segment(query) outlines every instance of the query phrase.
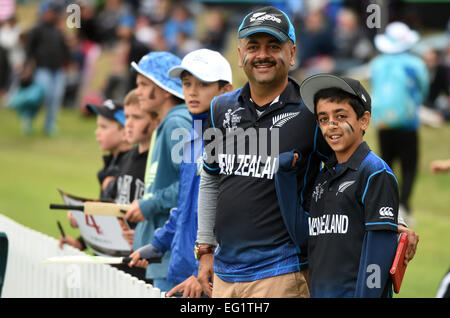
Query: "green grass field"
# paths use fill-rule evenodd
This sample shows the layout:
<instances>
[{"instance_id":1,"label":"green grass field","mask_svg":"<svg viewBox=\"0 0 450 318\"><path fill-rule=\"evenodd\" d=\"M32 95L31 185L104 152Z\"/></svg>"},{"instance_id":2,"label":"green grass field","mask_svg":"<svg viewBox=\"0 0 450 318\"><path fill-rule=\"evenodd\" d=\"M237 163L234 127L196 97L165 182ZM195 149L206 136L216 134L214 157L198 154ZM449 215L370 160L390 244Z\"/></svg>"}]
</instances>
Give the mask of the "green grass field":
<instances>
[{"instance_id":1,"label":"green grass field","mask_svg":"<svg viewBox=\"0 0 450 318\"><path fill-rule=\"evenodd\" d=\"M60 220L68 235L77 236L77 231L69 228L65 211L48 210L49 203L63 203L56 190L60 188L77 195L89 197L98 197L99 187L95 174L102 166L101 153L97 146L94 135L95 125L95 117L82 117L76 109L62 109L59 119L60 133L55 137L46 137L41 132L43 121L43 112L36 120L36 133L30 137L22 135L19 121L15 113L0 106L0 213L5 215L24 225L54 237L59 237L55 220ZM434 297L441 279L450 266L450 195L450 173L439 175L432 175L427 168L433 159L450 158L450 125L437 129L425 127L421 130L421 155L420 170L413 194L412 205L417 224L414 229L421 237L415 258L409 265L399 297ZM369 130L365 138L375 151L377 150L374 132Z\"/></svg>"}]
</instances>

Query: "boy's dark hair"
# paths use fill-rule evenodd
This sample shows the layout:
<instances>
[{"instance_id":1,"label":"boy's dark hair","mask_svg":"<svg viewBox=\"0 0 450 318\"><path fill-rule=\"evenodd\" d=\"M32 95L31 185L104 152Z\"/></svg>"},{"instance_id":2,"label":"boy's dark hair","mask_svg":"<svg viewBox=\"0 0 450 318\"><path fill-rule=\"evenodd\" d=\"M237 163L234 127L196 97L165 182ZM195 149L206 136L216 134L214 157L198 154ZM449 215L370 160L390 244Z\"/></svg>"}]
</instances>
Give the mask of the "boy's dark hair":
<instances>
[{"instance_id":1,"label":"boy's dark hair","mask_svg":"<svg viewBox=\"0 0 450 318\"><path fill-rule=\"evenodd\" d=\"M224 80L219 80L218 82L218 86L219 90L226 86L228 83L229 85L229 82Z\"/></svg>"},{"instance_id":2,"label":"boy's dark hair","mask_svg":"<svg viewBox=\"0 0 450 318\"><path fill-rule=\"evenodd\" d=\"M218 88L219 90L226 86L226 85L230 83L229 82L224 80L219 80L218 82L217 80L218 86ZM180 77L181 79L185 76L189 74L192 75L191 73L185 70L181 73Z\"/></svg>"},{"instance_id":3,"label":"boy's dark hair","mask_svg":"<svg viewBox=\"0 0 450 318\"><path fill-rule=\"evenodd\" d=\"M184 104L185 102L185 100L178 97L174 95L172 95L172 98L176 106L177 105Z\"/></svg>"},{"instance_id":4,"label":"boy's dark hair","mask_svg":"<svg viewBox=\"0 0 450 318\"><path fill-rule=\"evenodd\" d=\"M352 107L357 115L357 119L361 118L365 111L363 106L357 97L339 88L334 87L332 88L328 88L319 90L314 96L314 113L317 117L317 112L316 110L317 104L320 99L325 99L331 102L335 102L339 103L344 102L348 102Z\"/></svg>"}]
</instances>

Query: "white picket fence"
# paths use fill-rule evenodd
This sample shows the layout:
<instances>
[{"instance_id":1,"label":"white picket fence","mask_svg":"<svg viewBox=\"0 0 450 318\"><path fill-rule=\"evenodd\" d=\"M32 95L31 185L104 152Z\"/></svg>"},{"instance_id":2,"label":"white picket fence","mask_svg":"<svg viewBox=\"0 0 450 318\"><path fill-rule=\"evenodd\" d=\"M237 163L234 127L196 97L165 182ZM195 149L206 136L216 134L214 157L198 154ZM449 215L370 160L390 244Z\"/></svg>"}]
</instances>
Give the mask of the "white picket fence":
<instances>
[{"instance_id":1,"label":"white picket fence","mask_svg":"<svg viewBox=\"0 0 450 318\"><path fill-rule=\"evenodd\" d=\"M6 275L1 297L9 298L131 298L159 298L164 297L165 293L161 293L159 289L109 265L99 264L43 264L42 260L49 257L67 255L85 255L84 253L74 248L65 245L62 251L58 246L58 241L51 237L26 227L0 214L0 231L7 234L9 243Z\"/></svg>"}]
</instances>

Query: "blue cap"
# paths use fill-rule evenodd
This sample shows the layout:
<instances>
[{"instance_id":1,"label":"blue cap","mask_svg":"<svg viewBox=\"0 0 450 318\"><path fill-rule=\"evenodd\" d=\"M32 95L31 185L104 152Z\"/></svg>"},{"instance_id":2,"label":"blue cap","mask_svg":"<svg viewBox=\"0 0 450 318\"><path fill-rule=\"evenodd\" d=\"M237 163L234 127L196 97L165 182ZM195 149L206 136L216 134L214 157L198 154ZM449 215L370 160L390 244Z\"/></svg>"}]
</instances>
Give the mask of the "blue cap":
<instances>
[{"instance_id":1,"label":"blue cap","mask_svg":"<svg viewBox=\"0 0 450 318\"><path fill-rule=\"evenodd\" d=\"M117 121L123 126L125 126L125 122L126 120L124 112L123 104L121 102L108 99L104 101L103 105L94 105L89 103L85 105L87 108L97 115L102 116L108 119Z\"/></svg>"},{"instance_id":2,"label":"blue cap","mask_svg":"<svg viewBox=\"0 0 450 318\"><path fill-rule=\"evenodd\" d=\"M132 15L128 14L124 14L126 15L122 15L119 20L118 25L121 26L130 28L134 28L136 23L135 20L135 19Z\"/></svg>"},{"instance_id":3,"label":"blue cap","mask_svg":"<svg viewBox=\"0 0 450 318\"><path fill-rule=\"evenodd\" d=\"M116 111L114 114L114 118L123 126L125 126L126 121L126 117L124 111L124 109L123 109Z\"/></svg>"},{"instance_id":4,"label":"blue cap","mask_svg":"<svg viewBox=\"0 0 450 318\"><path fill-rule=\"evenodd\" d=\"M180 78L170 78L168 73L171 68L181 64L181 59L169 52L150 52L141 58L140 63L131 62L132 70L133 70L153 81L158 86L179 98L184 99L184 95Z\"/></svg>"},{"instance_id":5,"label":"blue cap","mask_svg":"<svg viewBox=\"0 0 450 318\"><path fill-rule=\"evenodd\" d=\"M271 6L264 7L248 14L243 20L238 30L238 38L241 39L256 33L268 33L274 36L282 42L290 40L294 43L296 42L295 30L288 16L283 11Z\"/></svg>"}]
</instances>

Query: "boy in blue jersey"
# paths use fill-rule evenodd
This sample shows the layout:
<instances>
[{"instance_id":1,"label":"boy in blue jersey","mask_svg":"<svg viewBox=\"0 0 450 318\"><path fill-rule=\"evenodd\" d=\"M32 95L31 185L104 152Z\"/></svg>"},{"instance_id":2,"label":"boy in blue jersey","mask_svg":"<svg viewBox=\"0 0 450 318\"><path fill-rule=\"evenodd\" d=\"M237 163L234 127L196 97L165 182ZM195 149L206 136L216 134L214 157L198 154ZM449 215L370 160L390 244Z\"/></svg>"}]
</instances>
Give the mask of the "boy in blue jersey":
<instances>
[{"instance_id":1,"label":"boy in blue jersey","mask_svg":"<svg viewBox=\"0 0 450 318\"><path fill-rule=\"evenodd\" d=\"M180 80L167 77L171 67L179 65L182 61L173 54L166 52L150 52L137 63L133 62L131 66L137 73L137 91L140 106L144 111L157 113L159 122L158 126L152 135L144 179L145 187L144 197L133 201L125 216L128 221L139 222L135 229L133 247L134 251L152 241L156 229L163 226L168 219L170 209L176 206L178 195L180 172L180 164L172 159L172 150L181 141L172 138L172 132L179 128L189 131L192 119L185 104ZM163 291L169 291L174 285L166 280L170 253L166 253L161 264L150 264L147 268L146 278L153 280L153 285Z\"/></svg>"},{"instance_id":2,"label":"boy in blue jersey","mask_svg":"<svg viewBox=\"0 0 450 318\"><path fill-rule=\"evenodd\" d=\"M132 266L140 257L149 258L171 250L167 280L172 283L178 284L168 293L168 297L177 292L183 292L183 297L200 297L202 288L197 279L197 263L193 252L197 231L197 204L203 148L203 133L211 102L215 96L219 95L232 90L232 72L228 61L218 52L207 49L200 49L187 54L183 59L180 65L173 67L169 72L169 78L181 78L182 86L186 104L193 120L192 128L183 145L183 157L180 169L180 183L177 208L172 210L169 221L160 229L156 232L152 243L139 249L133 254Z\"/></svg>"},{"instance_id":3,"label":"boy in blue jersey","mask_svg":"<svg viewBox=\"0 0 450 318\"><path fill-rule=\"evenodd\" d=\"M303 154L294 151L280 154L280 168L276 176L276 186L282 213L287 218L291 218L291 226L298 226L290 233L296 233L297 244L308 244L309 276L310 297L391 297L392 291L389 270L394 258L397 245L399 195L397 180L389 167L384 161L374 154L363 140L363 136L370 123L371 107L370 96L358 81L327 74L319 74L306 79L300 87L301 96L308 109L314 113L323 136L334 152L317 177L312 195L309 215L297 205L295 167Z\"/></svg>"}]
</instances>

